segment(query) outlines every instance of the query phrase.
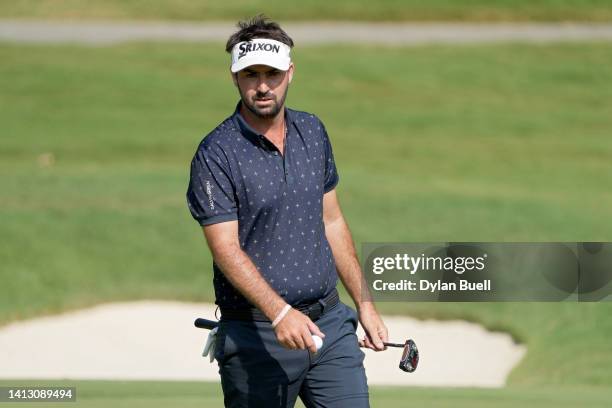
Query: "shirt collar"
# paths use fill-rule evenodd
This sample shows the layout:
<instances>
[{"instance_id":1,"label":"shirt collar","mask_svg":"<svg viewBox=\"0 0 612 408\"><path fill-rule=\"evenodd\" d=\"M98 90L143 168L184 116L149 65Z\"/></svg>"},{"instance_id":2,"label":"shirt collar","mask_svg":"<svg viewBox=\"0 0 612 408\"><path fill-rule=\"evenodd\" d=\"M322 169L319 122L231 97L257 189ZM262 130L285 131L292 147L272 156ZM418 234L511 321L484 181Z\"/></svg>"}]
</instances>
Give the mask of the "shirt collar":
<instances>
[{"instance_id":1,"label":"shirt collar","mask_svg":"<svg viewBox=\"0 0 612 408\"><path fill-rule=\"evenodd\" d=\"M271 143L265 136L259 133L249 125L241 114L240 111L242 101L240 100L237 104L232 118L237 127L240 129L242 134L250 140L258 144L269 148ZM285 105L284 109L285 119L288 133L291 131L291 124L294 123L294 119L293 115L290 110Z\"/></svg>"}]
</instances>

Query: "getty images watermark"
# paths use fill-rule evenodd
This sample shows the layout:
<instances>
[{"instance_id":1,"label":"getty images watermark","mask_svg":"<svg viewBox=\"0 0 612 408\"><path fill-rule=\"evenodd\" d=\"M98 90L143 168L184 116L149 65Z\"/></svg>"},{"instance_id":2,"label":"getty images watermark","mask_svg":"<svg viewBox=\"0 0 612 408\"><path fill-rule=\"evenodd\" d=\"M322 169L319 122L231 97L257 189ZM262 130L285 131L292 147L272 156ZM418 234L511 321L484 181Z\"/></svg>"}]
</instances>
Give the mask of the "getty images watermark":
<instances>
[{"instance_id":1,"label":"getty images watermark","mask_svg":"<svg viewBox=\"0 0 612 408\"><path fill-rule=\"evenodd\" d=\"M363 245L362 259L364 272L369 290L376 301L389 301L599 301L612 300L612 243L396 243L376 244L368 243Z\"/></svg>"}]
</instances>

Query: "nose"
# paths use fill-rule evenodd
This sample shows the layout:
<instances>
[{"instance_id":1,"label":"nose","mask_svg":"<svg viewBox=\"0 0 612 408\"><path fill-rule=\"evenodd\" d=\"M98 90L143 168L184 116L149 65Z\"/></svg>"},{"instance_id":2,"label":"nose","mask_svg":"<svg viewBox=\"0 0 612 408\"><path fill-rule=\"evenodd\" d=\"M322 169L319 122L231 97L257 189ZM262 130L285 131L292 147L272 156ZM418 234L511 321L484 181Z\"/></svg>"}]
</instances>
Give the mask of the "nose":
<instances>
[{"instance_id":1,"label":"nose","mask_svg":"<svg viewBox=\"0 0 612 408\"><path fill-rule=\"evenodd\" d=\"M263 94L267 93L270 89L270 88L267 83L265 76L261 75L258 78L257 86L257 90L258 92Z\"/></svg>"}]
</instances>

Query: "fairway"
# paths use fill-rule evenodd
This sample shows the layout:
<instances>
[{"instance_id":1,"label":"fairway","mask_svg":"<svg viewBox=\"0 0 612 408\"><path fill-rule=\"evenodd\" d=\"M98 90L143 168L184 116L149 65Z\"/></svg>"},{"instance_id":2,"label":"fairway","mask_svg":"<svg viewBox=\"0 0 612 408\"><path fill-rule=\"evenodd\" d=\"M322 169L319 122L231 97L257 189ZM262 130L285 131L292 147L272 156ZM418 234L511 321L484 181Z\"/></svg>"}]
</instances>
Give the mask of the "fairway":
<instances>
[{"instance_id":1,"label":"fairway","mask_svg":"<svg viewBox=\"0 0 612 408\"><path fill-rule=\"evenodd\" d=\"M423 407L452 408L513 408L519 406L525 408L573 408L578 406L588 408L601 408L608 407L612 392L604 389L588 387L578 388L533 388L515 387L498 390L476 389L441 389L382 387L370 387L371 406L397 408L415 406ZM132 408L163 408L171 406L184 408L207 407L214 408L223 406L223 400L220 384L210 383L180 382L113 382L73 381L69 382L47 381L0 381L0 386L38 384L61 386L73 386L77 388L77 403L37 403L35 406L93 408L119 407ZM3 407L20 407L24 404L12 403L3 403ZM304 408L299 401L296 407Z\"/></svg>"},{"instance_id":2,"label":"fairway","mask_svg":"<svg viewBox=\"0 0 612 408\"><path fill-rule=\"evenodd\" d=\"M340 175L338 194L357 243L392 241L610 241L612 228L612 140L612 46L587 42L580 45L381 48L337 47L303 48L295 51L296 75L287 101L290 107L319 114L332 139ZM227 72L228 59L221 46L146 43L103 48L16 46L0 45L0 124L0 236L5 238L0 250L0 323L115 300L152 299L212 301L210 260L201 232L190 217L184 199L191 157L203 135L232 112L238 97ZM462 318L507 331L529 346L527 356L510 377L511 388L497 391L469 390L413 390L373 389L374 403L404 407L410 396L424 405L452 406L552 406L602 406L610 397L612 304L380 304L382 312L408 313L416 317ZM167 397L151 398L140 385L82 383L85 406L153 406L168 397L186 407L203 403L209 393L220 405L217 385L171 384L152 388ZM567 351L571 350L572 364L564 364Z\"/></svg>"},{"instance_id":3,"label":"fairway","mask_svg":"<svg viewBox=\"0 0 612 408\"><path fill-rule=\"evenodd\" d=\"M221 2L210 0L199 1L175 0L90 0L85 2L80 0L16 0L0 4L0 17L23 17L69 19L84 19L185 20L234 20L248 17L262 12L276 19L284 21L294 20L345 21L529 21L612 21L612 6L608 0L472 0L459 2L451 0L381 0L374 2L363 0L339 0L332 2L321 0L302 0L299 7L289 7L283 0L266 0Z\"/></svg>"}]
</instances>

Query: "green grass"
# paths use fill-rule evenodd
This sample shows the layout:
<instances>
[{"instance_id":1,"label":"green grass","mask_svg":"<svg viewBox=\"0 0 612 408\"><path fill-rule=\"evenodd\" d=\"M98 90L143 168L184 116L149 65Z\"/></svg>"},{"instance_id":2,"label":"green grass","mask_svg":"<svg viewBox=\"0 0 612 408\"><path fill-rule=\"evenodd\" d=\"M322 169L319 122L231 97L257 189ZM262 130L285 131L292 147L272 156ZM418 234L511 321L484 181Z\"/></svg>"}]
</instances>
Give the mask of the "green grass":
<instances>
[{"instance_id":1,"label":"green grass","mask_svg":"<svg viewBox=\"0 0 612 408\"><path fill-rule=\"evenodd\" d=\"M536 388L513 387L504 389L457 389L382 387L370 387L370 401L372 407L402 407L411 406L445 408L512 408L519 406L526 408L572 408L578 406L588 408L608 408L612 393L609 389L587 387L559 388L548 387ZM87 408L125 407L134 408L150 408L174 406L183 408L198 407L223 407L223 401L220 384L212 383L176 382L62 381L12 381L0 380L0 386L21 386L32 385L76 387L77 395L77 403L36 403L36 406ZM24 404L18 403L3 403L3 408L20 407ZM300 401L295 407L303 407Z\"/></svg>"},{"instance_id":2,"label":"green grass","mask_svg":"<svg viewBox=\"0 0 612 408\"><path fill-rule=\"evenodd\" d=\"M612 21L612 4L607 0L460 0L384 0L375 2L364 0L340 0L332 2L320 0L302 0L297 8L281 0L219 2L210 0L204 1L174 0L88 0L13 0L0 3L0 17L21 17L75 19L89 18L150 20L155 19L190 20L237 20L263 12L280 21L299 20L340 20L385 21L591 21Z\"/></svg>"},{"instance_id":3,"label":"green grass","mask_svg":"<svg viewBox=\"0 0 612 408\"><path fill-rule=\"evenodd\" d=\"M609 241L612 237L612 162L612 113L612 48L609 44L585 43L577 45L380 48L330 47L295 49L296 73L288 101L290 106L320 114L331 136L341 177L339 196L357 242L424 241ZM24 46L0 45L0 237L0 323L109 301L150 298L212 301L210 258L200 230L187 211L184 198L188 177L188 163L201 137L231 112L238 98L227 73L228 61L220 46L185 44L135 44L101 48ZM407 313L424 318L463 318L509 332L528 345L528 356L511 375L510 384L523 387L553 385L557 387L610 386L612 355L608 340L612 334L611 304L396 304L380 304L384 312ZM50 166L40 165L40 154L53 153L56 162Z\"/></svg>"}]
</instances>

